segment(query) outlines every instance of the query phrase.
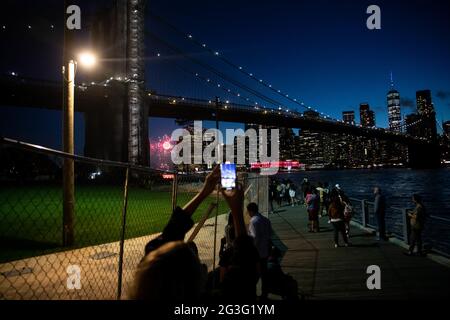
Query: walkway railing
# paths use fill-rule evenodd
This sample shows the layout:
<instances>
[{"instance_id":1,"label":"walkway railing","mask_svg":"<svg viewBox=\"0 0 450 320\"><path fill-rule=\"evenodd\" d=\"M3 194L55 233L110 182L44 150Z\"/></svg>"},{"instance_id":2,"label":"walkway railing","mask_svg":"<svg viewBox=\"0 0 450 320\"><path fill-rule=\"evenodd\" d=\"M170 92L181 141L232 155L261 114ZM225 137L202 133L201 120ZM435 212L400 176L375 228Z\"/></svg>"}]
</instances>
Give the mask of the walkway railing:
<instances>
[{"instance_id":1,"label":"walkway railing","mask_svg":"<svg viewBox=\"0 0 450 320\"><path fill-rule=\"evenodd\" d=\"M426 223L424 233L425 246L438 253L446 256L450 256L450 219L433 215L429 215ZM410 227L410 219L408 215L414 208L388 206L386 209L386 232L391 235L409 245ZM354 209L354 213L353 220L365 228L377 230L377 218L374 211L374 202L364 199L350 198Z\"/></svg>"}]
</instances>

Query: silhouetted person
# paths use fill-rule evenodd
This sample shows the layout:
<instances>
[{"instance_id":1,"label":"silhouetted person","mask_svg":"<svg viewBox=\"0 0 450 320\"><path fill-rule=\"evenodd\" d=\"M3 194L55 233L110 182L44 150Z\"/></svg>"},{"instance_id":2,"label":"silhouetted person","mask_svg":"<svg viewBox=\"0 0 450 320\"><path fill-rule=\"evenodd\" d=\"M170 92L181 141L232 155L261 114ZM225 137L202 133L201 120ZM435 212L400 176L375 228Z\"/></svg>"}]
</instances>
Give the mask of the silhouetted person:
<instances>
[{"instance_id":1,"label":"silhouetted person","mask_svg":"<svg viewBox=\"0 0 450 320\"><path fill-rule=\"evenodd\" d=\"M350 238L350 222L352 218L353 210L353 208L351 202L349 198L344 192L341 188L339 184L336 184L335 187L332 192L332 196L333 196L337 195L341 202L344 206L344 221L347 238Z\"/></svg>"},{"instance_id":2,"label":"silhouetted person","mask_svg":"<svg viewBox=\"0 0 450 320\"><path fill-rule=\"evenodd\" d=\"M331 200L328 210L329 221L330 221L333 227L334 231L334 244L335 248L339 247L339 232L342 236L345 244L347 247L349 244L344 222L344 206L339 198L336 194Z\"/></svg>"},{"instance_id":3,"label":"silhouetted person","mask_svg":"<svg viewBox=\"0 0 450 320\"><path fill-rule=\"evenodd\" d=\"M272 180L269 186L269 198L270 212L273 213L274 211L273 201L278 199L277 195L277 184L275 180Z\"/></svg>"},{"instance_id":4,"label":"silhouetted person","mask_svg":"<svg viewBox=\"0 0 450 320\"><path fill-rule=\"evenodd\" d=\"M309 223L309 232L319 232L319 201L320 203L318 192L315 188L311 187L309 190L305 200L306 201Z\"/></svg>"},{"instance_id":5,"label":"silhouetted person","mask_svg":"<svg viewBox=\"0 0 450 320\"><path fill-rule=\"evenodd\" d=\"M412 213L409 213L411 230L410 237L410 246L407 255L411 256L414 255L414 249L417 243L417 253L422 256L422 233L424 228L426 217L426 211L421 198L419 194L414 194L412 198L414 205L415 203L415 208Z\"/></svg>"},{"instance_id":6,"label":"silhouetted person","mask_svg":"<svg viewBox=\"0 0 450 320\"><path fill-rule=\"evenodd\" d=\"M283 300L291 301L295 301L299 300L298 295L298 284L296 280L290 275L284 273L282 269L280 264L282 256L280 251L277 247L272 247L268 262L267 281L268 285L267 285L269 293L272 293L281 296Z\"/></svg>"},{"instance_id":7,"label":"silhouetted person","mask_svg":"<svg viewBox=\"0 0 450 320\"><path fill-rule=\"evenodd\" d=\"M266 279L268 258L270 253L271 243L271 239L272 229L270 220L260 214L256 203L249 203L247 206L247 212L250 217L249 228L249 234L254 240L255 245L258 251L260 259L261 276L262 286L262 294L261 298L267 298L267 283Z\"/></svg>"},{"instance_id":8,"label":"silhouetted person","mask_svg":"<svg viewBox=\"0 0 450 320\"><path fill-rule=\"evenodd\" d=\"M307 178L304 178L301 184L301 196L304 198L300 199L305 203L306 203L306 196L308 191L310 187L310 184Z\"/></svg>"}]
</instances>

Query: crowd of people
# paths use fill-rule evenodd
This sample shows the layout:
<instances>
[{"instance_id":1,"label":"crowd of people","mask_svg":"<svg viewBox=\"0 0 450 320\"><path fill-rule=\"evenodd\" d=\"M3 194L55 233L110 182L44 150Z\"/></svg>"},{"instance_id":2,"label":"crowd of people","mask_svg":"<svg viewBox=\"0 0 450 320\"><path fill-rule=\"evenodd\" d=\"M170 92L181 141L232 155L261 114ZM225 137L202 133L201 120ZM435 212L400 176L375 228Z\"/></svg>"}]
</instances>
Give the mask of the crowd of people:
<instances>
[{"instance_id":1,"label":"crowd of people","mask_svg":"<svg viewBox=\"0 0 450 320\"><path fill-rule=\"evenodd\" d=\"M270 220L260 214L257 203L250 203L245 207L249 218L248 229L244 222L244 193L242 185L238 183L233 190L220 190L230 210L224 236L221 243L219 267L208 273L207 267L200 260L195 242L184 242L185 235L193 226L192 216L201 203L213 192L220 180L220 167L216 167L207 177L201 191L188 203L182 208L178 207L174 210L161 235L149 242L145 247L145 254L138 266L130 296L131 299L146 300L157 302L222 302L227 301L240 302L264 301L271 292L279 295L286 299L298 299L298 285L294 279L282 271L280 263L282 254L271 241L272 229ZM269 189L269 200L273 211L273 200L281 207L283 202L292 206L303 204L307 208L310 232L320 232L319 217L326 216L334 231L334 246L339 247L339 234L343 239L345 246L349 246L349 224L352 213L352 204L338 183L332 188L326 183L311 184L306 177L298 187L289 180L280 181L272 180ZM415 210L409 214L411 221L411 238L408 255L413 255L416 245L418 254L422 254L422 234L426 218L426 213L420 195L413 195ZM384 218L386 207L385 198L380 188L374 188L375 212L378 220L378 235L380 240L386 239ZM257 297L257 283L261 279L261 295Z\"/></svg>"},{"instance_id":2,"label":"crowd of people","mask_svg":"<svg viewBox=\"0 0 450 320\"><path fill-rule=\"evenodd\" d=\"M353 207L351 201L342 189L338 183L331 188L329 183L325 183L319 182L316 184L311 183L308 178L304 178L299 187L289 179L283 180L272 179L269 188L269 205L272 214L274 211L274 201L280 207L284 205L289 205L294 206L301 204L305 206L308 216L308 231L313 233L320 232L319 220L323 217L327 216L328 223L332 225L334 233L334 246L339 248L339 235L341 233L345 246L349 246L350 230L350 223L353 213ZM413 256L415 247L417 247L417 255L423 255L422 246L422 235L427 215L420 195L415 194L412 198L415 207L413 211L409 214L411 231L409 240L410 246L406 255ZM386 199L380 187L374 187L373 191L374 195L374 212L377 223L377 240L382 241L388 240L386 233Z\"/></svg>"}]
</instances>

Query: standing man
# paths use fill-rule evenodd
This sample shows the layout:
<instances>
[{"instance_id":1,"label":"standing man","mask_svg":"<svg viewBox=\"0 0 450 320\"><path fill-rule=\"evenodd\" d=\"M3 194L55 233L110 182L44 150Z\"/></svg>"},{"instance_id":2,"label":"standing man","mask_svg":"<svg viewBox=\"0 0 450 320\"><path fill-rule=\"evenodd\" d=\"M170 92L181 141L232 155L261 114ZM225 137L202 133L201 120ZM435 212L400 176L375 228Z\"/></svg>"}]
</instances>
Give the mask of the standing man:
<instances>
[{"instance_id":1,"label":"standing man","mask_svg":"<svg viewBox=\"0 0 450 320\"><path fill-rule=\"evenodd\" d=\"M377 240L386 240L385 229L385 214L386 206L385 199L384 195L381 194L381 190L379 187L375 187L374 190L375 199L374 202L374 208L375 214L377 218L378 230L378 235Z\"/></svg>"},{"instance_id":2,"label":"standing man","mask_svg":"<svg viewBox=\"0 0 450 320\"><path fill-rule=\"evenodd\" d=\"M262 283L261 290L262 291L261 298L266 299L268 294L267 289L267 265L271 247L271 237L272 229L270 220L260 214L258 208L257 204L252 202L247 205L247 212L250 217L249 228L249 235L253 237L255 246L259 254L260 260L261 279Z\"/></svg>"},{"instance_id":3,"label":"standing man","mask_svg":"<svg viewBox=\"0 0 450 320\"><path fill-rule=\"evenodd\" d=\"M270 213L274 213L274 209L273 202L276 197L276 192L277 192L276 188L276 184L275 180L271 180L269 187L269 199Z\"/></svg>"},{"instance_id":4,"label":"standing man","mask_svg":"<svg viewBox=\"0 0 450 320\"><path fill-rule=\"evenodd\" d=\"M422 232L423 232L427 215L426 210L423 204L421 196L415 193L412 198L414 205L415 203L415 208L412 213L408 213L410 220L411 233L410 236L410 244L409 251L405 254L409 256L414 256L414 249L417 243L417 254L420 256L424 256L422 249Z\"/></svg>"},{"instance_id":5,"label":"standing man","mask_svg":"<svg viewBox=\"0 0 450 320\"><path fill-rule=\"evenodd\" d=\"M319 224L319 199L318 192L315 188L311 187L310 190L306 196L306 202L309 221L309 232L319 232L320 229Z\"/></svg>"},{"instance_id":6,"label":"standing man","mask_svg":"<svg viewBox=\"0 0 450 320\"><path fill-rule=\"evenodd\" d=\"M302 202L306 204L306 195L308 190L310 186L310 184L307 178L304 178L301 184L301 190Z\"/></svg>"}]
</instances>

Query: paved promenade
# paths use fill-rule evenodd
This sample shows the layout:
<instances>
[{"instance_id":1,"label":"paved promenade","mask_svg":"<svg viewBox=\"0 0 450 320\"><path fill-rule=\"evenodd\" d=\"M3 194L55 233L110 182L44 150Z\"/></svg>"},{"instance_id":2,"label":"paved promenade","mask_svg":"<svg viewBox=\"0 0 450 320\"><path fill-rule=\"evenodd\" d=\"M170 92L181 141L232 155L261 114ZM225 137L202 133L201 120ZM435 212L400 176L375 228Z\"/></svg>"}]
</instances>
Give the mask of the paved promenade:
<instances>
[{"instance_id":1,"label":"paved promenade","mask_svg":"<svg viewBox=\"0 0 450 320\"><path fill-rule=\"evenodd\" d=\"M450 297L450 268L425 257L409 257L401 254L406 250L391 242L378 242L373 234L357 227L352 226L350 242L353 246L334 248L332 225L327 223L327 218L321 218L320 224L321 228L321 233L309 233L307 227L307 215L304 206L296 207L282 207L269 216L278 239L276 242L278 246L287 250L282 262L283 271L293 276L298 282L299 288L307 299L441 299ZM368 276L366 270L369 265L378 265L381 269L381 290L368 290L366 283Z\"/></svg>"}]
</instances>

